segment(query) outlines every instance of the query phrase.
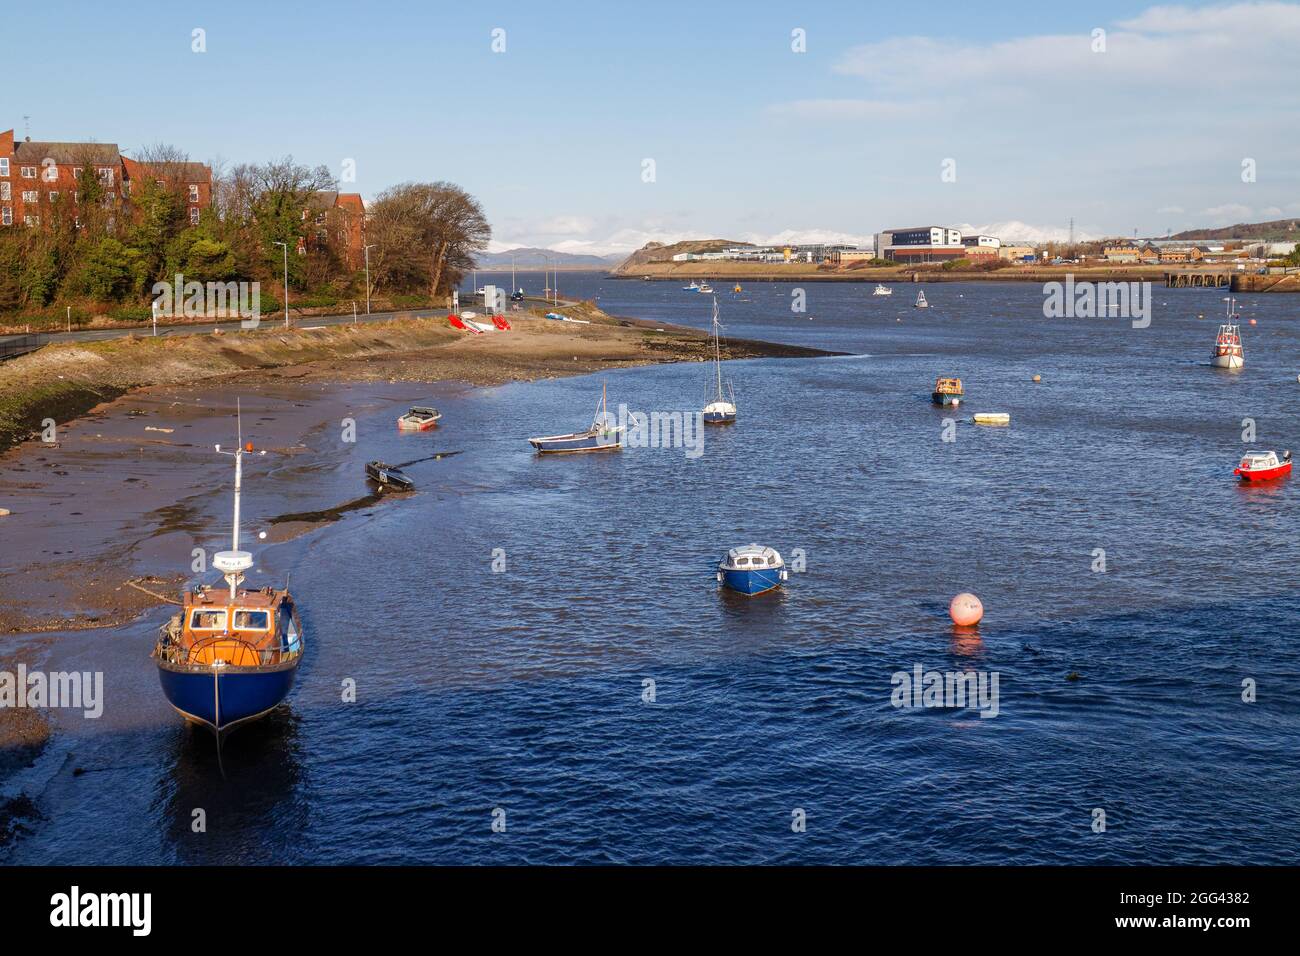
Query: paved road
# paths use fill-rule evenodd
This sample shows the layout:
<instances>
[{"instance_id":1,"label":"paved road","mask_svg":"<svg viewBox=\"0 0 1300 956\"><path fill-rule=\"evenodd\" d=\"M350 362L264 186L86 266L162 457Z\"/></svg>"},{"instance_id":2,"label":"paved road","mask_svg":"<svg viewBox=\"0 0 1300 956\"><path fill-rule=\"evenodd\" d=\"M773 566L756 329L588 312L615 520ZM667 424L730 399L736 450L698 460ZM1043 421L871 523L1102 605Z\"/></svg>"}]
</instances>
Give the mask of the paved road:
<instances>
[{"instance_id":1,"label":"paved road","mask_svg":"<svg viewBox=\"0 0 1300 956\"><path fill-rule=\"evenodd\" d=\"M47 339L49 343L101 341L135 334L149 335L153 327L147 324L127 328L72 331L49 334ZM220 322L174 325L158 324L158 336L209 334L218 328L224 331L236 331L241 327L238 320ZM352 312L338 315L295 316L291 309L290 320L292 328L305 328L353 323ZM445 309L421 309L383 312L375 312L368 316L361 312L356 318L357 323L384 321L394 318L399 314L408 314L418 318L443 318L447 313ZM275 330L284 328L283 313L262 315L259 330ZM524 300L524 306L551 307L550 301L531 297ZM559 307L573 306L572 301L560 300ZM470 303L469 307L472 312L477 307Z\"/></svg>"}]
</instances>

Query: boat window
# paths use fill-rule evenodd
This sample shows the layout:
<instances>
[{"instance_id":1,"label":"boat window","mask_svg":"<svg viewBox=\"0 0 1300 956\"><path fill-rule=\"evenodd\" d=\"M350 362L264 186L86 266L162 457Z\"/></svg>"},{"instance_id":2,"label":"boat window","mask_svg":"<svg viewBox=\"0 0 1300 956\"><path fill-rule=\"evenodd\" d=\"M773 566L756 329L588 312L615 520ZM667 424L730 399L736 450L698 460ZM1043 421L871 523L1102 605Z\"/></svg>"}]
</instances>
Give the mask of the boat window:
<instances>
[{"instance_id":1,"label":"boat window","mask_svg":"<svg viewBox=\"0 0 1300 956\"><path fill-rule=\"evenodd\" d=\"M196 609L192 612L191 629L215 630L220 629L224 630L226 625L226 610Z\"/></svg>"},{"instance_id":2,"label":"boat window","mask_svg":"<svg viewBox=\"0 0 1300 956\"><path fill-rule=\"evenodd\" d=\"M234 620L236 629L266 630L269 623L269 613L265 610L236 610Z\"/></svg>"}]
</instances>

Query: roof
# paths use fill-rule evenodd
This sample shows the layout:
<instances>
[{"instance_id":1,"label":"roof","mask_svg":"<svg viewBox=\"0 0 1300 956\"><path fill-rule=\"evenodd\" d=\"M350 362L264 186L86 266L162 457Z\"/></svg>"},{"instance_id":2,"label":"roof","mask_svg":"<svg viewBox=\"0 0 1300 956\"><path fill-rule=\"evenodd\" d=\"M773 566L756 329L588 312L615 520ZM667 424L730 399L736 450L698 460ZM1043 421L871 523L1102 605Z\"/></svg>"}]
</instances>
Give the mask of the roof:
<instances>
[{"instance_id":1,"label":"roof","mask_svg":"<svg viewBox=\"0 0 1300 956\"><path fill-rule=\"evenodd\" d=\"M211 169L204 164L195 162L144 162L122 155L121 160L128 179L147 178L152 170L155 175L160 173L188 183L211 182Z\"/></svg>"},{"instance_id":2,"label":"roof","mask_svg":"<svg viewBox=\"0 0 1300 956\"><path fill-rule=\"evenodd\" d=\"M109 165L116 165L119 161L120 153L117 144L63 142L35 142L24 141L15 143L14 156L15 161L32 164L38 164L49 158L60 164L71 164L87 162Z\"/></svg>"}]
</instances>

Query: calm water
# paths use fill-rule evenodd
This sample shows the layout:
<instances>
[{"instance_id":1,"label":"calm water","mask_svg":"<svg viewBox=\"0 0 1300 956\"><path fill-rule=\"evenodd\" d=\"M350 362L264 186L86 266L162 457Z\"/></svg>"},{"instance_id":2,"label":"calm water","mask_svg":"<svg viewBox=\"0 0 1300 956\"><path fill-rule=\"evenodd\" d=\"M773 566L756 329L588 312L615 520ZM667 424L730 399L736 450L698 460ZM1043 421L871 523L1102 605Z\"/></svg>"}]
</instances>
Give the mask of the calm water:
<instances>
[{"instance_id":1,"label":"calm water","mask_svg":"<svg viewBox=\"0 0 1300 956\"><path fill-rule=\"evenodd\" d=\"M692 461L678 448L538 460L523 438L585 425L601 384L594 376L443 396L444 426L433 436L399 437L391 404L361 412L359 445L340 451L329 434L313 435L314 465L248 477L246 509L257 515L259 493L317 506L352 497L364 458L410 461L438 450L461 454L410 466L422 490L262 555L270 574L292 573L311 648L286 712L231 738L220 775L210 740L183 727L162 701L148 658L155 616L120 631L68 635L55 663L106 669L112 720L70 722L40 806L45 818L8 855L14 862L951 863L1296 862L1300 841L1296 620L1296 480L1256 489L1234 483L1244 417L1256 420L1256 448L1300 448L1298 299L1246 297L1246 371L1233 375L1206 366L1222 303L1216 292L1155 289L1152 327L1135 331L1126 320L1044 320L1040 287L1022 284L928 286L931 311L913 310L911 287L874 299L867 285L807 285L808 313L791 313L791 284L762 283L719 296L728 333L856 353L850 358L732 362L741 422L707 434L704 455ZM999 673L1000 711L894 709L890 676L914 667ZM596 297L613 312L705 326L709 303L668 284L561 275L561 295ZM780 593L746 601L718 593L712 567L722 549L752 540L806 555L807 567ZM709 369L695 364L609 373L610 401L645 410L698 409ZM971 411L1009 411L1009 430L956 425L956 442L941 441L944 415L926 400L939 374L963 377ZM950 596L974 590L988 609L976 636L957 633L945 618ZM218 522L227 507L225 491L204 505ZM1258 702L1241 702L1242 679L1258 681ZM358 703L339 702L344 679L357 681ZM207 811L207 834L191 832L193 809ZM492 809L505 808L507 832L492 833ZM807 812L807 833L791 832L794 809ZM1106 810L1107 832L1092 832L1093 808ZM505 551L505 573L491 572L494 548ZM655 703L642 703L644 680L655 681Z\"/></svg>"}]
</instances>

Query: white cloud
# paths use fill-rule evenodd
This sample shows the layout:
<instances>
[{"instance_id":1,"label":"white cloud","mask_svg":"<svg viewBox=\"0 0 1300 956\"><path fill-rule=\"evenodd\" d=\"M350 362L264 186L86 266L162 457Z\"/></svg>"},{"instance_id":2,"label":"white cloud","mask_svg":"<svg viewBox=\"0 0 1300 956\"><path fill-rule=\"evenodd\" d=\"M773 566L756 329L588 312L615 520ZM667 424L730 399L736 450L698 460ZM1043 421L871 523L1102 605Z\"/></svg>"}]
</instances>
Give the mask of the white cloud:
<instances>
[{"instance_id":1,"label":"white cloud","mask_svg":"<svg viewBox=\"0 0 1300 956\"><path fill-rule=\"evenodd\" d=\"M1252 207L1236 203L1227 203L1202 210L1201 214L1215 221L1222 221L1226 224L1248 221L1253 215Z\"/></svg>"},{"instance_id":2,"label":"white cloud","mask_svg":"<svg viewBox=\"0 0 1300 956\"><path fill-rule=\"evenodd\" d=\"M770 105L768 110L772 115L799 119L834 120L888 119L907 115L917 108L917 104L845 98L841 99L808 99Z\"/></svg>"},{"instance_id":3,"label":"white cloud","mask_svg":"<svg viewBox=\"0 0 1300 956\"><path fill-rule=\"evenodd\" d=\"M1163 206L1157 210L1157 214L1176 215L1183 214L1185 211L1183 207L1177 205Z\"/></svg>"},{"instance_id":4,"label":"white cloud","mask_svg":"<svg viewBox=\"0 0 1300 956\"><path fill-rule=\"evenodd\" d=\"M1067 241L1070 237L1069 226L1047 226L1033 225L1017 220L1010 220L981 225L961 224L954 226L964 234L978 234L995 236L1008 243L1020 241L1034 244L1057 241ZM1101 237L1076 227L1074 237L1076 241L1088 241Z\"/></svg>"}]
</instances>

